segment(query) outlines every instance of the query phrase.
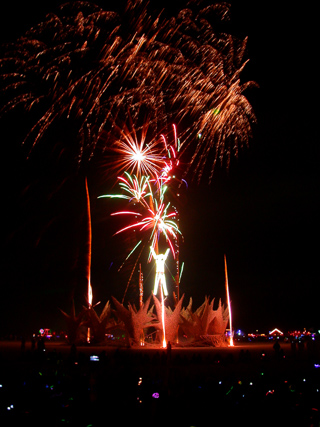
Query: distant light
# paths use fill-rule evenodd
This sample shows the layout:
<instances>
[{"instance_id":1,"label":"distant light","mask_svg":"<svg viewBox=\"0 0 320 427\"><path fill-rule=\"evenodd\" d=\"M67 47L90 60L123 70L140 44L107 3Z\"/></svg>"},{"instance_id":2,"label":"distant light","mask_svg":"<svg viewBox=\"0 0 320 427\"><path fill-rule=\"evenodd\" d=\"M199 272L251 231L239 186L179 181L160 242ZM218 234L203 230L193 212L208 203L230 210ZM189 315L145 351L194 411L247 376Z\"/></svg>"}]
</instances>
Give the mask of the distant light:
<instances>
[{"instance_id":1,"label":"distant light","mask_svg":"<svg viewBox=\"0 0 320 427\"><path fill-rule=\"evenodd\" d=\"M158 395L160 394L156 392L152 394L152 397L157 399L161 396Z\"/></svg>"}]
</instances>

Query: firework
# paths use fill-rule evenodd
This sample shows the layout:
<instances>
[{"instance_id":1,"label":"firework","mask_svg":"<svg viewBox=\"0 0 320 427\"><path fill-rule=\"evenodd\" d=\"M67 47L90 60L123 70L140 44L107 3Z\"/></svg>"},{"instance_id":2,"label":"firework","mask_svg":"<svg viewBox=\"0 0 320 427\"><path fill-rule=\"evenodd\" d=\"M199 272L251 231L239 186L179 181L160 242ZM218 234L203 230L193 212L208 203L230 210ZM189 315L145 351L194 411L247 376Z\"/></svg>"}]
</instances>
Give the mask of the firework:
<instances>
[{"instance_id":1,"label":"firework","mask_svg":"<svg viewBox=\"0 0 320 427\"><path fill-rule=\"evenodd\" d=\"M153 248L155 248L159 239L160 235L164 236L169 245L173 255L175 258L175 253L173 241L177 239L178 234L181 234L177 224L174 220L177 214L175 209L172 207L170 202L166 202L165 195L167 189L167 185L159 185L159 179L154 185L155 191L151 185L150 180L142 175L141 180L144 184L136 184L140 189L145 184L148 186L149 191L139 191L139 197L137 198L136 186L129 184L138 182L136 176L127 180L120 180L120 185L127 194L105 195L99 197L105 197L125 199L129 201L135 200L135 210L124 210L113 213L112 216L122 216L139 218L139 220L133 222L119 230L114 234L116 235L125 231L136 230L143 233L148 232L149 239Z\"/></svg>"},{"instance_id":2,"label":"firework","mask_svg":"<svg viewBox=\"0 0 320 427\"><path fill-rule=\"evenodd\" d=\"M129 202L134 201L144 203L146 203L144 198L151 194L150 184L149 177L143 175L139 179L136 175L131 176L128 172L125 172L125 177L118 177L119 185L123 193L106 195L99 196L98 198L116 198L125 199L129 201Z\"/></svg>"},{"instance_id":3,"label":"firework","mask_svg":"<svg viewBox=\"0 0 320 427\"><path fill-rule=\"evenodd\" d=\"M144 52L153 41L157 30L157 24L147 14L145 2L128 2L121 16L113 12L104 11L97 6L84 2L73 2L60 7L56 14L51 14L46 17L45 21L30 30L22 37L7 47L0 63L5 105L1 112L7 112L20 106L30 113L34 124L28 132L24 141L32 149L57 122L63 122L72 133L78 144L78 159L91 158L101 137L110 131L116 119L122 122L129 110L134 121L139 115L141 110L149 111L160 122L159 94L154 92L158 87L153 79L148 58Z\"/></svg>"},{"instance_id":4,"label":"firework","mask_svg":"<svg viewBox=\"0 0 320 427\"><path fill-rule=\"evenodd\" d=\"M112 160L111 167L119 173L125 172L134 173L138 176L144 175L147 176L158 176L163 169L167 167L165 160L166 153L165 148L165 140L162 138L157 138L151 139L147 138L149 122L145 121L141 130L141 134L140 138L132 125L131 126L132 130L130 132L125 124L123 128L118 130L119 136L112 145L109 150L111 152Z\"/></svg>"},{"instance_id":5,"label":"firework","mask_svg":"<svg viewBox=\"0 0 320 427\"><path fill-rule=\"evenodd\" d=\"M183 122L192 122L184 128L184 151L190 146L191 159L190 163L193 167L194 172L200 181L206 163L212 158L210 181L217 159L221 162L226 159L229 166L231 154L237 155L240 148L247 144L251 135L251 123L255 121L255 116L250 104L244 95L244 90L256 85L253 81L241 84L240 75L248 61L243 61L247 40L239 40L229 35L223 34L219 37L213 33L212 15L216 12L221 13L224 20L228 18L228 9L226 5L219 4L210 6L197 12L189 9L180 12L178 16L179 29L176 35L177 45L185 57L193 64L186 70L184 79L179 86L172 101L177 108L177 117Z\"/></svg>"},{"instance_id":6,"label":"firework","mask_svg":"<svg viewBox=\"0 0 320 427\"><path fill-rule=\"evenodd\" d=\"M123 10L118 13L103 10L99 7L85 2L73 2L60 7L55 14L49 14L44 21L6 48L0 59L0 82L3 99L2 114L12 110L20 111L21 106L29 115L28 123L34 123L26 133L24 141L30 152L58 123L67 135L64 144L70 144L79 160L88 159L98 150L113 149L119 154L127 156L117 165L123 170L138 174L153 174L161 169L161 152L155 141L146 143L144 139L144 124L147 119L149 128L155 136L175 120L183 130L183 152L189 155L187 162L200 179L206 163L211 159L213 168L217 160L229 162L232 152L236 155L241 147L247 144L251 133L251 124L255 118L244 92L252 83L241 83L240 75L246 63L244 56L246 42L226 34L214 32L214 21L227 19L228 7L224 4L214 5L204 8L194 4L172 17L153 11L149 1L127 0ZM129 128L128 116L137 132L143 132L140 141Z\"/></svg>"}]
</instances>

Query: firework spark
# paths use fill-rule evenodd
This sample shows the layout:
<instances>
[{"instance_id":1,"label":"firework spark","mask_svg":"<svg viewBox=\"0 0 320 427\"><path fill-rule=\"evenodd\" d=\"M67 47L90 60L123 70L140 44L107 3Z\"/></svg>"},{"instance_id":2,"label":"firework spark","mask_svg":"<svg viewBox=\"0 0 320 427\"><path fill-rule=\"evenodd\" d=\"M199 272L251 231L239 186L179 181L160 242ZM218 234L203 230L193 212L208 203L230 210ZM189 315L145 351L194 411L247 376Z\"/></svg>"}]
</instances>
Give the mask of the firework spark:
<instances>
[{"instance_id":1,"label":"firework spark","mask_svg":"<svg viewBox=\"0 0 320 427\"><path fill-rule=\"evenodd\" d=\"M141 137L139 138L134 128L130 132L126 125L119 131L120 137L114 142L110 148L111 153L113 154L112 169L116 169L117 173L122 173L124 170L130 173L134 173L139 176L143 175L148 176L156 176L167 166L165 162L165 147L163 143L163 139L155 138L147 142L148 122L145 122L141 132Z\"/></svg>"}]
</instances>

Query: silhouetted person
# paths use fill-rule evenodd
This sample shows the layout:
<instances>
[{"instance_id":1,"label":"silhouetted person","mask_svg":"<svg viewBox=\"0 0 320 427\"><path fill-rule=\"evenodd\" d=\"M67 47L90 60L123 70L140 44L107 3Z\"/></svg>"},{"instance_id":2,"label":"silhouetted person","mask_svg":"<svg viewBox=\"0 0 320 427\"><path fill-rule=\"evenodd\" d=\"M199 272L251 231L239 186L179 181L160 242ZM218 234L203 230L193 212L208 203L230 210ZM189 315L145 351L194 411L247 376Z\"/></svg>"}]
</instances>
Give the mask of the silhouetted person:
<instances>
[{"instance_id":1,"label":"silhouetted person","mask_svg":"<svg viewBox=\"0 0 320 427\"><path fill-rule=\"evenodd\" d=\"M273 346L273 350L274 349L276 353L278 353L280 349L280 345L278 341L278 339Z\"/></svg>"},{"instance_id":2,"label":"silhouetted person","mask_svg":"<svg viewBox=\"0 0 320 427\"><path fill-rule=\"evenodd\" d=\"M280 345L277 339L274 345L273 346L273 350L274 348L276 358L279 358L280 354Z\"/></svg>"},{"instance_id":3,"label":"silhouetted person","mask_svg":"<svg viewBox=\"0 0 320 427\"><path fill-rule=\"evenodd\" d=\"M23 335L21 338L21 352L24 353L25 351L25 339Z\"/></svg>"},{"instance_id":4,"label":"silhouetted person","mask_svg":"<svg viewBox=\"0 0 320 427\"><path fill-rule=\"evenodd\" d=\"M240 350L239 358L239 362L244 362L245 360L245 354L243 349Z\"/></svg>"},{"instance_id":5,"label":"silhouetted person","mask_svg":"<svg viewBox=\"0 0 320 427\"><path fill-rule=\"evenodd\" d=\"M77 346L73 343L70 348L69 360L73 363L76 362L77 351L76 347Z\"/></svg>"},{"instance_id":6,"label":"silhouetted person","mask_svg":"<svg viewBox=\"0 0 320 427\"><path fill-rule=\"evenodd\" d=\"M38 351L41 352L45 350L45 345L44 341L42 337L40 337L37 344Z\"/></svg>"}]
</instances>

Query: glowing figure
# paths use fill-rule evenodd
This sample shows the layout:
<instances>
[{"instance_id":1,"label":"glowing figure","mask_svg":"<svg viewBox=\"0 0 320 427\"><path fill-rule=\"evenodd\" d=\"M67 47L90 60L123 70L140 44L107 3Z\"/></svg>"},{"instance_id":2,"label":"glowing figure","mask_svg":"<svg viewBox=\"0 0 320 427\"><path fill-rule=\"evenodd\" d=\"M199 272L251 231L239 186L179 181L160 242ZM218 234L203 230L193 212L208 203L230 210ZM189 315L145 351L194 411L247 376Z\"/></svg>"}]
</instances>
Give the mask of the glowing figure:
<instances>
[{"instance_id":1,"label":"glowing figure","mask_svg":"<svg viewBox=\"0 0 320 427\"><path fill-rule=\"evenodd\" d=\"M154 259L155 259L156 263L156 274L154 288L153 293L156 295L158 291L158 285L162 286L163 294L167 297L168 293L166 285L166 281L164 271L165 260L166 260L170 250L169 247L166 251L165 254L156 254L154 249L151 245L150 249Z\"/></svg>"}]
</instances>

